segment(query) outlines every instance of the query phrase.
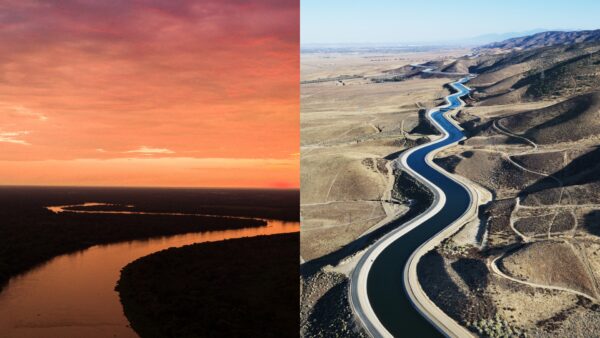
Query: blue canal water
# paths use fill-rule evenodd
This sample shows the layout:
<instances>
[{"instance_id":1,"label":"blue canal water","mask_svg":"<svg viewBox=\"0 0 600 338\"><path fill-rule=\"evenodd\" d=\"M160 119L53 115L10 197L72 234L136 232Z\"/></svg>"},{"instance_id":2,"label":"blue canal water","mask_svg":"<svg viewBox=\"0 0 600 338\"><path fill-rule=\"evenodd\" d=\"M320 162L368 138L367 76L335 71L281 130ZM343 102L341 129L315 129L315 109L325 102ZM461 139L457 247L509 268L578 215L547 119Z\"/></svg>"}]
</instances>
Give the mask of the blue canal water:
<instances>
[{"instance_id":1,"label":"blue canal water","mask_svg":"<svg viewBox=\"0 0 600 338\"><path fill-rule=\"evenodd\" d=\"M404 289L404 282L403 275L405 266L412 253L422 244L463 215L470 206L470 195L461 185L450 179L428 165L425 159L430 152L462 139L464 135L460 130L443 116L444 113L460 106L459 98L468 94L469 90L462 84L469 79L466 78L451 84L456 92L448 96L449 106L432 112L431 117L436 120L449 135L445 140L428 145L410 154L406 163L413 169L442 190L446 196L446 201L442 209L435 215L388 246L375 260L369 272L367 283L367 292L370 303L377 317L390 333L396 337L438 337L442 336L413 306Z\"/></svg>"}]
</instances>

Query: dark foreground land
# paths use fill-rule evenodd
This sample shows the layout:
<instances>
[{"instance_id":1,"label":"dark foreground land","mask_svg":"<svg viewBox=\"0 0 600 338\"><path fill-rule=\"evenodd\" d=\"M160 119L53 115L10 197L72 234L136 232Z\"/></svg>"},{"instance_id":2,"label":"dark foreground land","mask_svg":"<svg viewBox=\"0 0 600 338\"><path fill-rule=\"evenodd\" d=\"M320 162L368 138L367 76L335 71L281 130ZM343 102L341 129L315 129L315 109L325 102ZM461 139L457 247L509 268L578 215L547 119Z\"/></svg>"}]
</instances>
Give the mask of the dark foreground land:
<instances>
[{"instance_id":1,"label":"dark foreground land","mask_svg":"<svg viewBox=\"0 0 600 338\"><path fill-rule=\"evenodd\" d=\"M118 214L99 214L53 213L44 207L94 202L135 205L127 211L194 213L216 215L270 218L289 220L298 220L299 194L297 190L256 190L208 189L95 188L49 187L0 187L0 291L10 278L50 259L55 256L84 249L93 245L193 232L262 226L266 223L260 220L202 216Z\"/></svg>"},{"instance_id":2,"label":"dark foreground land","mask_svg":"<svg viewBox=\"0 0 600 338\"><path fill-rule=\"evenodd\" d=\"M135 331L142 337L289 337L299 336L299 292L298 281L299 233L255 237L192 245L164 250L139 259L123 268L117 287L125 313Z\"/></svg>"}]
</instances>

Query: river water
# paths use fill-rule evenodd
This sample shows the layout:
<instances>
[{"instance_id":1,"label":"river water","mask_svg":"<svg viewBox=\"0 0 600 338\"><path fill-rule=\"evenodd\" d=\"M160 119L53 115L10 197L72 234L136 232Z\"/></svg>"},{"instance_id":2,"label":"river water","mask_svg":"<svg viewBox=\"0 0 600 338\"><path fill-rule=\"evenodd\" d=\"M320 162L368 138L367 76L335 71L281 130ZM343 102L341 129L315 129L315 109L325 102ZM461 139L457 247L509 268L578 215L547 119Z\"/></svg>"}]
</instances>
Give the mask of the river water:
<instances>
[{"instance_id":1,"label":"river water","mask_svg":"<svg viewBox=\"0 0 600 338\"><path fill-rule=\"evenodd\" d=\"M136 333L131 329L125 316L117 293L114 289L120 275L120 270L129 263L143 256L171 247L177 247L190 244L253 236L295 232L299 231L299 223L268 220L268 225L264 227L194 233L105 245L98 245L76 253L59 256L24 274L11 279L6 287L0 294L0 337L5 338L54 338L137 337Z\"/></svg>"}]
</instances>

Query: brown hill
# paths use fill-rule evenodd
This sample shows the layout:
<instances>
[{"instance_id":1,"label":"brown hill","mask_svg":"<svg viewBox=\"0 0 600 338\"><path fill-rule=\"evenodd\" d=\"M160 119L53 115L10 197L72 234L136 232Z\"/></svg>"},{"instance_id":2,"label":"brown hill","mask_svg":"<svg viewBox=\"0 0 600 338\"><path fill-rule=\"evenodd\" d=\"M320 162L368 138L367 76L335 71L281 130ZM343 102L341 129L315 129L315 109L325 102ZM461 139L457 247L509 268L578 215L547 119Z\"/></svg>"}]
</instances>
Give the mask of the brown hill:
<instances>
[{"instance_id":1,"label":"brown hill","mask_svg":"<svg viewBox=\"0 0 600 338\"><path fill-rule=\"evenodd\" d=\"M563 97L567 97L596 90L600 84L600 43L582 43L578 44L545 47L532 50L516 51L499 55L483 56L475 66L470 67L471 71L480 74L469 83L476 89L474 96L483 101L494 98L493 102L482 102L483 105L512 103L516 102Z\"/></svg>"},{"instance_id":2,"label":"brown hill","mask_svg":"<svg viewBox=\"0 0 600 338\"><path fill-rule=\"evenodd\" d=\"M479 62L475 59L467 58L461 58L457 60L456 60L445 66L440 70L444 72L455 73L468 73L470 72L470 68L477 64Z\"/></svg>"},{"instance_id":3,"label":"brown hill","mask_svg":"<svg viewBox=\"0 0 600 338\"><path fill-rule=\"evenodd\" d=\"M592 53L581 55L561 62L549 68L538 71L525 77L514 84L512 88L521 88L527 86L525 96L529 98L539 98L551 96L570 96L575 94L588 92L593 90L597 90L600 86L600 50Z\"/></svg>"},{"instance_id":4,"label":"brown hill","mask_svg":"<svg viewBox=\"0 0 600 338\"><path fill-rule=\"evenodd\" d=\"M526 245L521 249L509 255L501 260L501 268L510 275L522 280L538 284L570 289L585 293L593 297L595 296L595 291L592 279L588 273L585 266L579 258L575 250L569 244L560 242L539 242Z\"/></svg>"},{"instance_id":5,"label":"brown hill","mask_svg":"<svg viewBox=\"0 0 600 338\"><path fill-rule=\"evenodd\" d=\"M505 117L499 120L500 125L513 132L528 138L537 143L542 144L546 144L578 141L586 138L597 137L600 133L600 120L598 117L600 110L600 92L593 92L586 94L580 95L554 105L540 109L534 110Z\"/></svg>"}]
</instances>

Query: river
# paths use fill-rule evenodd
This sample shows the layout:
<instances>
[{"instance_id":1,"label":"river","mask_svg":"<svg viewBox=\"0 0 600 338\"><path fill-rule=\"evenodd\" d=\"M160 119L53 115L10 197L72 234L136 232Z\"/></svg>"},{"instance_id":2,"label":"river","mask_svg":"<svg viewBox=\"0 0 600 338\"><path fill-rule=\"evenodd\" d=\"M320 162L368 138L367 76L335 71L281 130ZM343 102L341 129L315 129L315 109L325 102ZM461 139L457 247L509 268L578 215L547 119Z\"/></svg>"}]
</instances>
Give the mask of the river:
<instances>
[{"instance_id":1,"label":"river","mask_svg":"<svg viewBox=\"0 0 600 338\"><path fill-rule=\"evenodd\" d=\"M268 225L262 227L186 234L157 238L94 246L82 251L56 257L42 265L22 275L12 278L6 287L0 294L0 337L5 338L74 338L117 337L121 338L138 337L136 333L131 329L125 316L117 293L114 289L120 275L121 268L140 257L171 247L178 247L190 244L253 236L295 232L299 231L299 223L268 220Z\"/></svg>"}]
</instances>

